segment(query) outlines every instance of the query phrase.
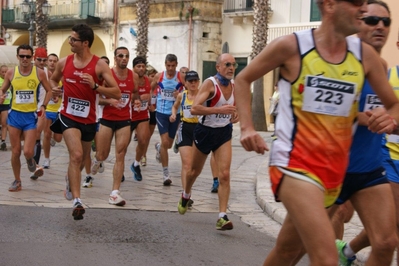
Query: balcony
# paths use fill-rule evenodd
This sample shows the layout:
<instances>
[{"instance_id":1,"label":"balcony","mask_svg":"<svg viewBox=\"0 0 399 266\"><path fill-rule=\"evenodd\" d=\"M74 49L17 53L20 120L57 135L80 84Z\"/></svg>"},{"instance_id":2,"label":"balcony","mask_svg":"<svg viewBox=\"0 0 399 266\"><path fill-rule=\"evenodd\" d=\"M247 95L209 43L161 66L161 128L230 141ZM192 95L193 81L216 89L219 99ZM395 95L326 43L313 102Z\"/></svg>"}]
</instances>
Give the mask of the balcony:
<instances>
[{"instance_id":1,"label":"balcony","mask_svg":"<svg viewBox=\"0 0 399 266\"><path fill-rule=\"evenodd\" d=\"M90 25L97 25L101 24L101 20L112 21L112 12L108 15L110 9L107 5L107 1L95 0L71 0L69 1L65 0L61 1L55 0L48 0L48 2L52 7L49 17L50 21L48 25L48 29L55 29L68 28L78 23L86 23ZM29 25L26 22L26 15L21 12L22 11L20 5L23 1L16 1L14 5L11 4L3 9L2 24L5 28L18 29L27 29Z\"/></svg>"},{"instance_id":2,"label":"balcony","mask_svg":"<svg viewBox=\"0 0 399 266\"><path fill-rule=\"evenodd\" d=\"M287 24L269 24L268 37L268 43L269 43L273 40L279 37L290 34L297 31L309 29L313 28L317 28L319 26L321 22L309 22L307 23Z\"/></svg>"},{"instance_id":3,"label":"balcony","mask_svg":"<svg viewBox=\"0 0 399 266\"><path fill-rule=\"evenodd\" d=\"M245 12L252 12L253 10L253 0L226 0L224 1L224 5L223 7L224 13L228 13Z\"/></svg>"}]
</instances>

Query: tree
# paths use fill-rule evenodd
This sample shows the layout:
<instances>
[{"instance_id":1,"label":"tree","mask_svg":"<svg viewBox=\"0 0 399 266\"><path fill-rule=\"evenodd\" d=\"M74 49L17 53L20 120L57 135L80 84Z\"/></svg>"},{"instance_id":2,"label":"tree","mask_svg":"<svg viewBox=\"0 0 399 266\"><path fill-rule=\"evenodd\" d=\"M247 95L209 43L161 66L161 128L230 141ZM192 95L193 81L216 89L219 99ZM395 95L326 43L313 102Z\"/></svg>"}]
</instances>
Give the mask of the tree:
<instances>
[{"instance_id":1,"label":"tree","mask_svg":"<svg viewBox=\"0 0 399 266\"><path fill-rule=\"evenodd\" d=\"M150 0L141 0L136 2L137 8L137 40L136 55L138 56L142 56L146 58L147 58L148 48L148 36L149 20L150 4Z\"/></svg>"},{"instance_id":2,"label":"tree","mask_svg":"<svg viewBox=\"0 0 399 266\"><path fill-rule=\"evenodd\" d=\"M252 59L258 55L263 49L267 45L268 27L268 8L269 10L268 0L254 0L253 11L254 9L254 17L253 38L252 51L251 55L250 55ZM254 123L255 130L260 131L267 131L266 115L264 105L264 92L263 77L254 82L253 86L252 105L252 115Z\"/></svg>"},{"instance_id":3,"label":"tree","mask_svg":"<svg viewBox=\"0 0 399 266\"><path fill-rule=\"evenodd\" d=\"M47 44L48 30L47 26L48 24L49 16L43 14L42 7L46 0L37 0L36 3L36 12L35 16L36 26L36 46L41 47L47 48Z\"/></svg>"}]
</instances>

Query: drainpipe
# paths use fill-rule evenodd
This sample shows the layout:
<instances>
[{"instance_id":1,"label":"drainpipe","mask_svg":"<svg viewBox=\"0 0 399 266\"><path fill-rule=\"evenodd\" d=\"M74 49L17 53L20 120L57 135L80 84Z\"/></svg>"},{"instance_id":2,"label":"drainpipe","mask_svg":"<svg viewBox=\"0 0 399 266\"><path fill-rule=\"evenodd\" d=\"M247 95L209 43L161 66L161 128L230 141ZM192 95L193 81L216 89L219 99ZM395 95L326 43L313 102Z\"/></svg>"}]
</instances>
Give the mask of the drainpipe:
<instances>
[{"instance_id":1,"label":"drainpipe","mask_svg":"<svg viewBox=\"0 0 399 266\"><path fill-rule=\"evenodd\" d=\"M113 49L114 51L117 46L117 42L118 30L117 32L118 26L118 0L114 0L114 31L114 36Z\"/></svg>"},{"instance_id":2,"label":"drainpipe","mask_svg":"<svg viewBox=\"0 0 399 266\"><path fill-rule=\"evenodd\" d=\"M189 36L188 53L188 68L191 69L191 59L192 41L192 34L193 28L192 21L192 17L194 9L192 6L190 6L188 7L189 17Z\"/></svg>"},{"instance_id":3,"label":"drainpipe","mask_svg":"<svg viewBox=\"0 0 399 266\"><path fill-rule=\"evenodd\" d=\"M0 32L1 30L0 35L0 37L3 37L4 36L4 32L3 31L4 27L2 26L2 22L3 10L4 0L1 0L1 4L0 17Z\"/></svg>"}]
</instances>

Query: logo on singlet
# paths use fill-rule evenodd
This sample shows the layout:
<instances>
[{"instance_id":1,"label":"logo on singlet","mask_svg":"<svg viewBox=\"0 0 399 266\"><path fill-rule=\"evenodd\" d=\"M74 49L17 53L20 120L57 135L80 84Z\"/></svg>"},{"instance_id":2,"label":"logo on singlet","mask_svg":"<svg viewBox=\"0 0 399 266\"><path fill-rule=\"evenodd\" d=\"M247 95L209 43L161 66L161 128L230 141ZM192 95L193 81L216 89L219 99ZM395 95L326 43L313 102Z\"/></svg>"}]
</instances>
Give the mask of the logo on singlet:
<instances>
[{"instance_id":1,"label":"logo on singlet","mask_svg":"<svg viewBox=\"0 0 399 266\"><path fill-rule=\"evenodd\" d=\"M338 80L327 79L325 78L319 77L315 78L315 77L309 79L307 86L316 87L323 89L327 89L335 91L344 91L348 93L354 93L355 89L355 86L346 82L342 82Z\"/></svg>"},{"instance_id":2,"label":"logo on singlet","mask_svg":"<svg viewBox=\"0 0 399 266\"><path fill-rule=\"evenodd\" d=\"M350 76L358 76L358 72L348 71L349 70L344 70L342 73L343 76L347 75Z\"/></svg>"}]
</instances>

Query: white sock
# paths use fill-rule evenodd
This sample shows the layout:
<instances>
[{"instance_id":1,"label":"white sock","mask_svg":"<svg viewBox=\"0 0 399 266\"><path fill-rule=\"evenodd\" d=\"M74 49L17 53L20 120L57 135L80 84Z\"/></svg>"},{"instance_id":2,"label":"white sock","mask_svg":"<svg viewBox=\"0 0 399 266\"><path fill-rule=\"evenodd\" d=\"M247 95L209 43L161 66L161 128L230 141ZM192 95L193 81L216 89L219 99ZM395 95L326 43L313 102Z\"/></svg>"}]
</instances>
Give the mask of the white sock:
<instances>
[{"instance_id":1,"label":"white sock","mask_svg":"<svg viewBox=\"0 0 399 266\"><path fill-rule=\"evenodd\" d=\"M81 204L81 202L80 198L75 198L73 202L73 206L74 205L78 202L80 202Z\"/></svg>"},{"instance_id":2,"label":"white sock","mask_svg":"<svg viewBox=\"0 0 399 266\"><path fill-rule=\"evenodd\" d=\"M135 159L134 164L135 167L139 165L139 162L136 160Z\"/></svg>"},{"instance_id":3,"label":"white sock","mask_svg":"<svg viewBox=\"0 0 399 266\"><path fill-rule=\"evenodd\" d=\"M164 176L168 176L169 174L168 167L163 167L163 174Z\"/></svg>"},{"instance_id":4,"label":"white sock","mask_svg":"<svg viewBox=\"0 0 399 266\"><path fill-rule=\"evenodd\" d=\"M226 215L228 215L224 212L220 212L219 214L219 218L222 218Z\"/></svg>"},{"instance_id":5,"label":"white sock","mask_svg":"<svg viewBox=\"0 0 399 266\"><path fill-rule=\"evenodd\" d=\"M184 191L182 194L183 198L188 199L192 196L191 195L189 192L189 194Z\"/></svg>"},{"instance_id":6,"label":"white sock","mask_svg":"<svg viewBox=\"0 0 399 266\"><path fill-rule=\"evenodd\" d=\"M353 250L351 248L349 243L347 243L344 248L343 251L344 255L348 258L350 258L354 256L355 254Z\"/></svg>"},{"instance_id":7,"label":"white sock","mask_svg":"<svg viewBox=\"0 0 399 266\"><path fill-rule=\"evenodd\" d=\"M113 190L111 193L111 195L116 194L120 193L119 192L119 190Z\"/></svg>"}]
</instances>

